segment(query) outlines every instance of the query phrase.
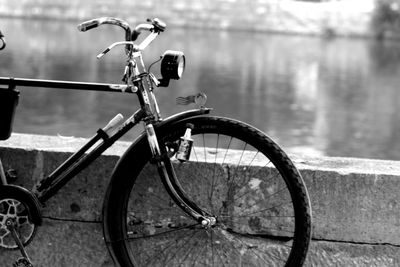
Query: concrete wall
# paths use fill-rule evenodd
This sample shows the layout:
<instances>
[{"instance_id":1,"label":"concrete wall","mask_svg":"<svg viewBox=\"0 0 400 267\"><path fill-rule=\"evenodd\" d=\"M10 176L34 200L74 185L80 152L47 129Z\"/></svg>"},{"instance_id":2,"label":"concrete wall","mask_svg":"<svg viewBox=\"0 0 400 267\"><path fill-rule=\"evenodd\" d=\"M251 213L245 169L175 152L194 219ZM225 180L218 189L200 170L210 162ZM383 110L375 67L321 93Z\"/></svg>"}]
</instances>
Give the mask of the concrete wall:
<instances>
[{"instance_id":1,"label":"concrete wall","mask_svg":"<svg viewBox=\"0 0 400 267\"><path fill-rule=\"evenodd\" d=\"M133 22L142 21L150 17L159 17L165 20L168 25L173 25L208 28L249 30L324 35L354 35L361 36L372 35L371 28L371 21L375 6L375 0L357 0L308 2L304 1L282 0L189 0L128 0L100 1L90 0L86 1L72 0L68 1L60 0L24 0L16 1L0 0L0 16L10 16L15 17L84 20L100 16L114 16L123 18Z\"/></svg>"},{"instance_id":2,"label":"concrete wall","mask_svg":"<svg viewBox=\"0 0 400 267\"><path fill-rule=\"evenodd\" d=\"M400 162L341 158L299 158L292 154L295 164L300 169L309 190L314 215L313 241L306 266L400 266ZM58 193L43 210L44 222L28 251L37 266L113 266L102 239L101 214L102 199L114 165L129 144L121 142L116 144L92 165ZM14 134L12 138L0 144L0 155L6 168L11 166L17 169L20 177L14 182L29 188L41 177L52 170L73 151L85 142L84 139ZM18 256L17 252L7 253L0 250L0 258L3 266L9 266Z\"/></svg>"}]
</instances>

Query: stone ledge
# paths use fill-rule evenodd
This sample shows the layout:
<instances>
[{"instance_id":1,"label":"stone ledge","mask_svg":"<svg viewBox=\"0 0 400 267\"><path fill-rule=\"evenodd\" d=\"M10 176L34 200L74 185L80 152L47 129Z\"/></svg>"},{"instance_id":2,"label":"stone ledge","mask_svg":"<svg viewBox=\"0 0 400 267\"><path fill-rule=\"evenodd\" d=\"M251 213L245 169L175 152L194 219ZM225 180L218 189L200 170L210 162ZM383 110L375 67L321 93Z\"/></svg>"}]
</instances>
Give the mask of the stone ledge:
<instances>
[{"instance_id":1,"label":"stone ledge","mask_svg":"<svg viewBox=\"0 0 400 267\"><path fill-rule=\"evenodd\" d=\"M398 266L400 254L400 192L400 162L345 158L309 158L292 156L293 160L303 176L308 188L312 204L314 221L313 238L330 242L317 241L312 244L308 264L315 266L320 266L322 255L327 262L339 263L348 262L348 266L357 266L357 264L371 262L371 251L378 251L375 260L393 263L379 266ZM106 187L115 164L130 143L118 142L49 201L43 212L46 217L57 218L69 218L80 222L45 220L29 250L38 266L47 266L52 263L58 266L113 266L102 240L101 223L101 206ZM86 139L18 134L14 134L9 140L0 143L0 155L5 166L12 166L18 170L20 177L16 183L29 188L41 177L52 170L85 142ZM10 265L17 256L0 251L0 258ZM343 261L347 256L350 261ZM336 255L342 255L340 259Z\"/></svg>"},{"instance_id":2,"label":"stone ledge","mask_svg":"<svg viewBox=\"0 0 400 267\"><path fill-rule=\"evenodd\" d=\"M294 158L294 162L301 172L309 191L313 210L314 222L314 237L319 239L361 243L380 244L386 243L394 245L400 245L400 191L400 162L392 161L346 158Z\"/></svg>"}]
</instances>

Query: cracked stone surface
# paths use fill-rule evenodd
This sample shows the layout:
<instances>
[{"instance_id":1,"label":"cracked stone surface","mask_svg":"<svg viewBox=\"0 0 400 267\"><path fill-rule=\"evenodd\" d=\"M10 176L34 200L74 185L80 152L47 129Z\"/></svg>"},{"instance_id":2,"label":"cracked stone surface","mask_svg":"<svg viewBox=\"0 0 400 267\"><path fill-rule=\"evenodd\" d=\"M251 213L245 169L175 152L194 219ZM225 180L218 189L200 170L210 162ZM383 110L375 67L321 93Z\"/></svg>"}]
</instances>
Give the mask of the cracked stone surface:
<instances>
[{"instance_id":1,"label":"cracked stone surface","mask_svg":"<svg viewBox=\"0 0 400 267\"><path fill-rule=\"evenodd\" d=\"M400 162L338 158L301 158L293 156L294 162L301 172L308 187L313 209L313 237L319 241L313 241L305 266L400 266L400 177ZM112 266L103 239L100 221L103 196L115 163L128 144L119 142L116 147L109 151L60 191L55 198L50 200L44 211L44 216L57 218L61 221L45 219L28 251L35 262L40 266ZM84 140L65 139L57 137L22 135L15 135L0 146L0 155L6 168L11 166L18 170L19 177L16 183L31 188L35 182L68 157ZM8 253L0 250L0 256L3 266L11 266L11 262L20 255L16 252ZM249 186L260 186L257 181L249 181ZM63 218L89 222L76 222L62 221ZM258 226L255 220L251 225Z\"/></svg>"}]
</instances>

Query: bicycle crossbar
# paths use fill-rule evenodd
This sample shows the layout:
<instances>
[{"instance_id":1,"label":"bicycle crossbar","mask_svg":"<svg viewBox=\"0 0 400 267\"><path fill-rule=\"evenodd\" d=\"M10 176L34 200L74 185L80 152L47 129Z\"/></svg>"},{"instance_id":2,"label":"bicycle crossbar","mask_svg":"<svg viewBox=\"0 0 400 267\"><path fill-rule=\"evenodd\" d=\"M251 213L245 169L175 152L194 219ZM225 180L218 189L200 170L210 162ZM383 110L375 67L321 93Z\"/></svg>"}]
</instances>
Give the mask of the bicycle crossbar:
<instances>
[{"instance_id":1,"label":"bicycle crossbar","mask_svg":"<svg viewBox=\"0 0 400 267\"><path fill-rule=\"evenodd\" d=\"M95 91L114 92L119 92L134 93L127 85L123 84L92 83L85 82L65 81L52 80L32 79L17 78L5 77L0 77L0 85L16 86L35 87L53 88L62 89L87 90Z\"/></svg>"}]
</instances>

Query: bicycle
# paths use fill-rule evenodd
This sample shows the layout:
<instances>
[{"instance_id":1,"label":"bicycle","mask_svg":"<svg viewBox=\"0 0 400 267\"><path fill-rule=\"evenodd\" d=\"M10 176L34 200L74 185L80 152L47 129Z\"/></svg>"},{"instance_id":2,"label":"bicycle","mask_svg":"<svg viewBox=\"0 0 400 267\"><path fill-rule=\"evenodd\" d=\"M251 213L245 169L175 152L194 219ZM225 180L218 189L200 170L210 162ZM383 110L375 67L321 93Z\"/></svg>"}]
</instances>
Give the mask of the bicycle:
<instances>
[{"instance_id":1,"label":"bicycle","mask_svg":"<svg viewBox=\"0 0 400 267\"><path fill-rule=\"evenodd\" d=\"M15 266L33 266L25 248L33 238L42 221L41 206L78 173L90 164L118 139L139 123L143 124L144 130L120 159L114 169L103 203L102 221L105 243L116 266L243 266L301 266L305 260L311 237L311 207L306 187L301 176L289 158L277 144L261 131L241 121L209 115L212 109L205 107L206 95L202 93L192 96L177 98L177 104L185 105L195 103L199 107L172 116L165 119L161 117L154 91L158 87L167 87L171 80L179 80L184 72L185 57L183 52L168 50L147 69L140 53L166 29L166 23L156 18L138 25L132 30L127 22L118 18L102 17L78 24L78 29L83 32L105 24L117 25L125 30L125 41L113 43L96 57L100 58L117 46L124 46L127 58L123 76L123 84L108 84L9 78L0 78L0 83L9 87L0 91L2 103L0 141L10 137L14 112L18 99L17 86L60 88L103 91L136 94L139 100L140 108L125 121L120 113L101 129L81 148L51 173L45 177L31 190L19 186L8 184L4 170L0 167L0 247L7 249L20 249L22 257L15 262ZM157 78L149 69L160 60L161 78ZM143 31L150 32L139 45L134 43Z\"/></svg>"}]
</instances>

